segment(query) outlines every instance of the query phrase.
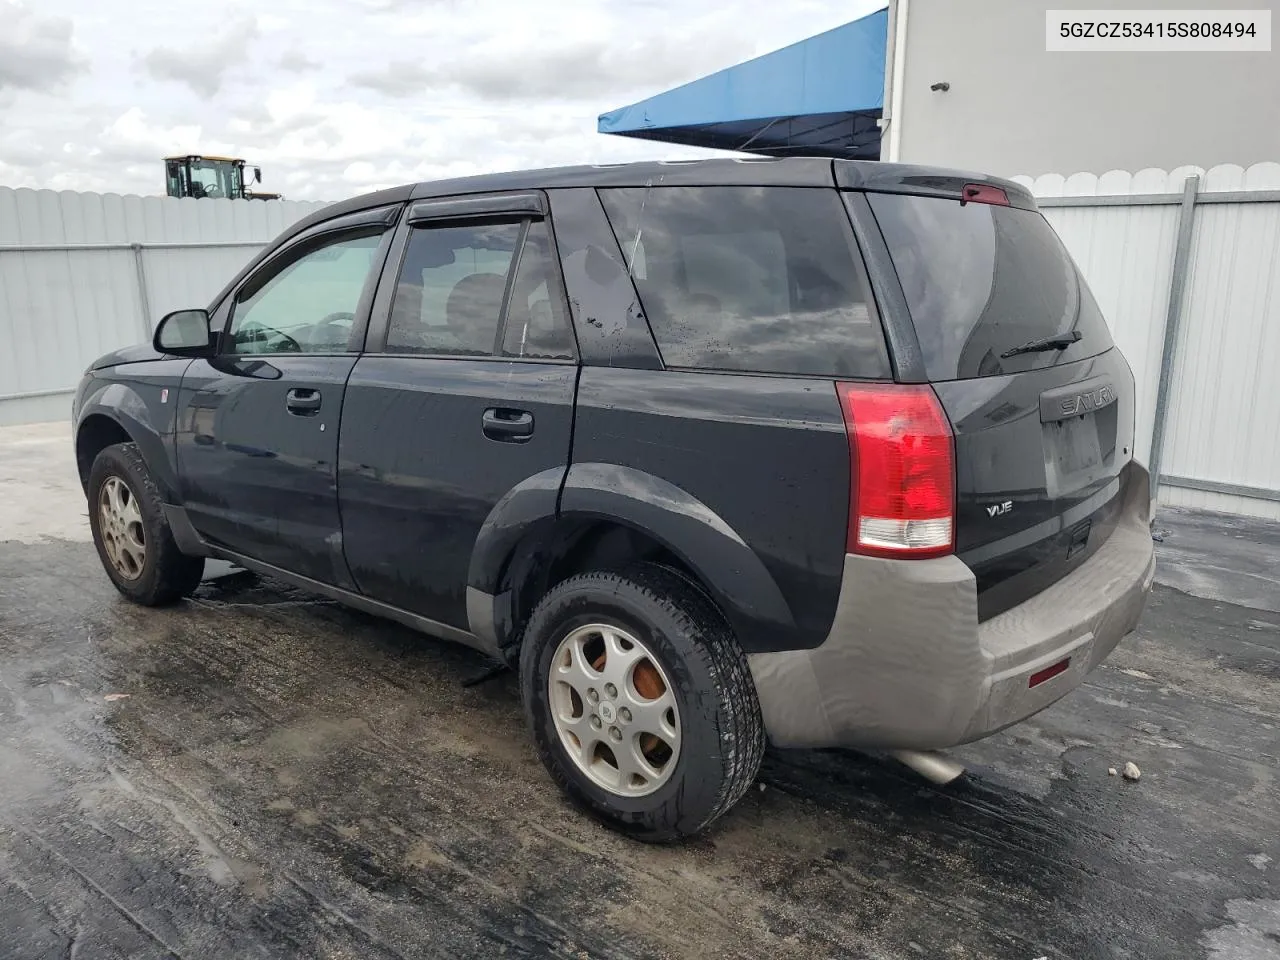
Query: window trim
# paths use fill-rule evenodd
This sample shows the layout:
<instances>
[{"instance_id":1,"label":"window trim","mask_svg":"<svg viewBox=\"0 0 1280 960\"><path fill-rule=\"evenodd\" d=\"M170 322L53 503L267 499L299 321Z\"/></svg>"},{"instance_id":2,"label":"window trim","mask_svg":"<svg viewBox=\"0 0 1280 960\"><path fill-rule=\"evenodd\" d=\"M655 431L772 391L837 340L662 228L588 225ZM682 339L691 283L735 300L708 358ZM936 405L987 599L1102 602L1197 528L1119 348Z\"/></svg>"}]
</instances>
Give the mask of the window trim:
<instances>
[{"instance_id":1,"label":"window trim","mask_svg":"<svg viewBox=\"0 0 1280 960\"><path fill-rule=\"evenodd\" d=\"M543 194L522 194L479 197L441 198L426 203L452 204L456 200L476 201L465 216L456 214L424 219L414 214L423 204L411 204L402 216L395 230L373 300L368 326L365 332L362 353L394 358L578 365L581 355L574 327L553 224L545 213L512 212L507 201L512 196L527 204L527 197L537 196L545 206ZM457 227L474 223L513 222L521 225L517 248L509 266L493 353L487 354L452 354L387 350L387 341L397 285L403 269L411 237L416 230ZM530 227L533 222L544 222L550 239L550 258L553 262L550 281L557 284L564 318L571 335L573 358L509 357L501 353L507 327L510 301Z\"/></svg>"},{"instance_id":2,"label":"window trim","mask_svg":"<svg viewBox=\"0 0 1280 960\"><path fill-rule=\"evenodd\" d=\"M841 190L840 194L854 233L864 280L878 311L889 351L895 382L904 383L928 383L928 377L924 365L924 355L907 307L905 296L885 239L871 209L867 194L861 191Z\"/></svg>"},{"instance_id":3,"label":"window trim","mask_svg":"<svg viewBox=\"0 0 1280 960\"><path fill-rule=\"evenodd\" d=\"M517 252L510 269L507 288L504 295L501 319L495 341L493 355L495 359L523 362L567 363L578 364L580 356L576 334L571 316L555 238L550 219L526 218L522 221L522 228ZM550 287L558 281L561 307L559 318L570 333L572 358L513 357L504 353L504 347L510 320L510 305L520 273L529 234L535 222L540 222L546 227L549 244L548 257L553 262L550 275L546 280L549 295L555 297Z\"/></svg>"},{"instance_id":4,"label":"window trim","mask_svg":"<svg viewBox=\"0 0 1280 960\"><path fill-rule=\"evenodd\" d=\"M367 330L374 294L392 244L394 219L400 212L402 204L372 208L315 225L274 250L260 263L253 267L215 307L213 313L225 310L226 316L218 333L217 356L234 358L253 357L293 357L346 356L360 351ZM323 246L342 238L337 235L356 236L380 234L380 240L374 251L369 270L355 308L352 330L345 349L340 351L259 353L243 354L229 350L231 328L242 293L263 277L256 289L260 289L298 260Z\"/></svg>"},{"instance_id":5,"label":"window trim","mask_svg":"<svg viewBox=\"0 0 1280 960\"><path fill-rule=\"evenodd\" d=\"M547 205L542 193L517 193L443 198L414 201L410 206L407 219L411 223L417 224L427 221L440 221L452 219L471 219L477 217L509 216L527 218L545 218L547 214Z\"/></svg>"},{"instance_id":6,"label":"window trim","mask_svg":"<svg viewBox=\"0 0 1280 960\"><path fill-rule=\"evenodd\" d=\"M534 217L529 219L529 226L539 218L546 228L549 242L549 258L551 262L551 277L548 282L557 284L556 291L559 295L563 321L569 331L573 355L572 359L527 358L502 357L502 359L523 362L527 360L548 363L565 363L580 364L582 356L573 316L553 219L550 215L546 214L540 218ZM505 329L508 317L505 312L502 321L505 339ZM518 279L518 273L513 271L512 282ZM519 254L523 257L524 248L523 243Z\"/></svg>"},{"instance_id":7,"label":"window trim","mask_svg":"<svg viewBox=\"0 0 1280 960\"><path fill-rule=\"evenodd\" d=\"M502 346L505 342L511 301L530 228L531 220L528 216L521 218L515 249L509 265L500 310L499 320L491 355L498 358L502 357Z\"/></svg>"}]
</instances>

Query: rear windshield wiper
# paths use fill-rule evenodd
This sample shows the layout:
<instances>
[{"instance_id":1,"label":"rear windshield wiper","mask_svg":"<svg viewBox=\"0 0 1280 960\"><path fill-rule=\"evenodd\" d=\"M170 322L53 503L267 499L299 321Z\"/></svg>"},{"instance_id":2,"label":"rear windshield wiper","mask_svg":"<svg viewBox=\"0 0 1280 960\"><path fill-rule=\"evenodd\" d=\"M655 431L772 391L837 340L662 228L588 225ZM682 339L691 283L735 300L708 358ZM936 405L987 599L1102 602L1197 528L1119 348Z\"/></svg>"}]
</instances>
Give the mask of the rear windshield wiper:
<instances>
[{"instance_id":1,"label":"rear windshield wiper","mask_svg":"<svg viewBox=\"0 0 1280 960\"><path fill-rule=\"evenodd\" d=\"M1080 340L1083 335L1078 329L1066 333L1029 341L1021 345L1010 349L1000 354L1000 358L1007 358L1022 354L1036 352L1042 352L1065 349Z\"/></svg>"}]
</instances>

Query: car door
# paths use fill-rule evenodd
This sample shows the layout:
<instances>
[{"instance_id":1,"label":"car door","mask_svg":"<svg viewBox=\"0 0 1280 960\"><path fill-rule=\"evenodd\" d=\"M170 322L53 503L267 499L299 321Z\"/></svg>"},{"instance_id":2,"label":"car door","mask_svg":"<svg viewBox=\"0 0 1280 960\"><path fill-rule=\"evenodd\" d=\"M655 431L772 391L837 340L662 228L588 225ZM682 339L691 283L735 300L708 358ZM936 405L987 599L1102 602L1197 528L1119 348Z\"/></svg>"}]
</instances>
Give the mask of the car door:
<instances>
[{"instance_id":1,"label":"car door","mask_svg":"<svg viewBox=\"0 0 1280 960\"><path fill-rule=\"evenodd\" d=\"M371 597L451 626L467 630L465 592L469 561L480 530L492 507L513 488L527 482L548 484L554 498L568 465L577 370L576 351L552 234L541 193L414 203L398 231L374 305L367 348L351 372L344 404L339 454L339 489L346 560L359 589Z\"/></svg>"},{"instance_id":2,"label":"car door","mask_svg":"<svg viewBox=\"0 0 1280 960\"><path fill-rule=\"evenodd\" d=\"M339 418L345 386L363 341L372 294L393 233L388 221L399 211L383 208L324 223L303 234L250 273L214 315L226 321L216 358L192 362L179 389L176 452L183 501L193 525L205 538L233 552L321 582L351 588L352 584L343 559L336 487Z\"/></svg>"}]
</instances>

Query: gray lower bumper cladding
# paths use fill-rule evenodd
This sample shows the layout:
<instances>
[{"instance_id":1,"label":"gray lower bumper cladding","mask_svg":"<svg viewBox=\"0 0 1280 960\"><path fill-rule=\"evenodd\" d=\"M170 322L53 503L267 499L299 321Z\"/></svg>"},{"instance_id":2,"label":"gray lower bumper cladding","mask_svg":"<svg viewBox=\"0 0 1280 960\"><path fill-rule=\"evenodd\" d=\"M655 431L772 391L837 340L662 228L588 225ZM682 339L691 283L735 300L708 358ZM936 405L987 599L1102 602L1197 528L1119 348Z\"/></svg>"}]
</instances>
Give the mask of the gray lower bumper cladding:
<instances>
[{"instance_id":1,"label":"gray lower bumper cladding","mask_svg":"<svg viewBox=\"0 0 1280 960\"><path fill-rule=\"evenodd\" d=\"M817 649L751 654L749 661L771 742L780 747L853 747L922 750L941 749L984 737L1042 710L1076 687L1138 622L1155 572L1146 470L1134 463L1119 524L1105 544L1081 566L1028 601L979 624L974 573L955 556L924 560L899 560L847 555L841 592L831 633ZM1031 675L1069 658L1068 666L1045 682L1030 686Z\"/></svg>"}]
</instances>

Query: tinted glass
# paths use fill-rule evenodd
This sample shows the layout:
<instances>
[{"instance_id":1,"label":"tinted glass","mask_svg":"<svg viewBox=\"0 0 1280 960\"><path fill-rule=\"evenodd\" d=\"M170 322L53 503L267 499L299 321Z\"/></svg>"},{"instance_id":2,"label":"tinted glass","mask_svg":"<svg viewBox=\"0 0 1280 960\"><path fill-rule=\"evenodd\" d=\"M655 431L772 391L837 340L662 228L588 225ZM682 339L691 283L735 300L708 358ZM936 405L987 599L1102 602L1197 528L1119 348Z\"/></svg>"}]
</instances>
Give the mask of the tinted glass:
<instances>
[{"instance_id":1,"label":"tinted glass","mask_svg":"<svg viewBox=\"0 0 1280 960\"><path fill-rule=\"evenodd\" d=\"M177 161L166 161L166 183L167 195L173 197L184 196L185 178L181 164Z\"/></svg>"},{"instance_id":2,"label":"tinted glass","mask_svg":"<svg viewBox=\"0 0 1280 960\"><path fill-rule=\"evenodd\" d=\"M521 231L520 222L415 229L411 234L394 300L386 348L387 352L469 356L494 355L507 279Z\"/></svg>"},{"instance_id":3,"label":"tinted glass","mask_svg":"<svg viewBox=\"0 0 1280 960\"><path fill-rule=\"evenodd\" d=\"M572 359L575 355L573 338L558 277L554 268L549 232L544 222L538 221L530 224L518 266L509 306L503 349L503 356L545 359Z\"/></svg>"},{"instance_id":4,"label":"tinted glass","mask_svg":"<svg viewBox=\"0 0 1280 960\"><path fill-rule=\"evenodd\" d=\"M882 332L868 302L848 219L836 191L821 189L736 187L678 188L655 187L600 191L665 363L675 367L823 375L858 378L885 378L890 372Z\"/></svg>"},{"instance_id":5,"label":"tinted glass","mask_svg":"<svg viewBox=\"0 0 1280 960\"><path fill-rule=\"evenodd\" d=\"M1018 372L1097 355L1113 346L1109 331L1092 295L1057 235L1039 212L979 203L960 204L957 200L872 193L867 196L889 248L923 352L929 378L936 381L982 377ZM1075 331L1081 332L1081 339L1066 349L1002 356L1005 352L1034 340Z\"/></svg>"},{"instance_id":6,"label":"tinted glass","mask_svg":"<svg viewBox=\"0 0 1280 960\"><path fill-rule=\"evenodd\" d=\"M354 237L349 235L312 249L259 286L255 277L242 289L234 309L230 331L230 351L239 354L262 353L325 353L346 352L356 310L381 238L381 230L371 235Z\"/></svg>"},{"instance_id":7,"label":"tinted glass","mask_svg":"<svg viewBox=\"0 0 1280 960\"><path fill-rule=\"evenodd\" d=\"M240 172L234 164L226 161L198 160L191 162L191 195L198 198L237 198L241 196Z\"/></svg>"}]
</instances>

